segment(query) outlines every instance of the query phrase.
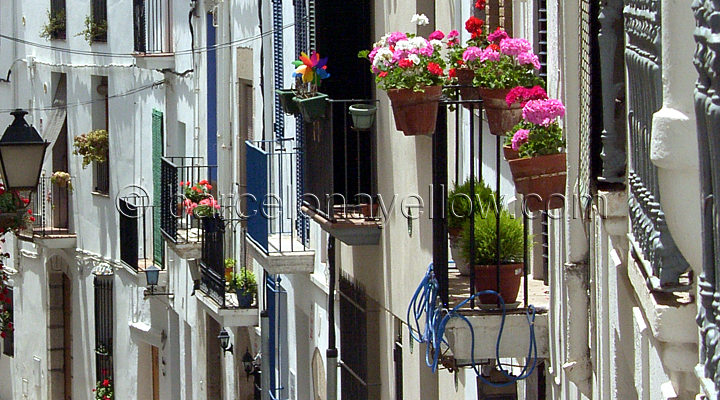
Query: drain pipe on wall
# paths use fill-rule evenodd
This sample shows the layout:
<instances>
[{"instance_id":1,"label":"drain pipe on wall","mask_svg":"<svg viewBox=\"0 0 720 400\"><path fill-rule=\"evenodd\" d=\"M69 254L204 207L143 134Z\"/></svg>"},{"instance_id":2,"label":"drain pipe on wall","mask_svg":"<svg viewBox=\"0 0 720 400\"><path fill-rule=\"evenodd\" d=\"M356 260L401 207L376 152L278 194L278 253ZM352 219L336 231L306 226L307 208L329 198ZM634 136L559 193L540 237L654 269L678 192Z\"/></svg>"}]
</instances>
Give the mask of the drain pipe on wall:
<instances>
[{"instance_id":1,"label":"drain pipe on wall","mask_svg":"<svg viewBox=\"0 0 720 400\"><path fill-rule=\"evenodd\" d=\"M592 395L590 350L588 343L589 337L589 279L587 263L566 263L564 267L563 282L566 289L566 296L565 300L567 309L566 355L565 362L562 367L569 380L575 384L580 392L589 397Z\"/></svg>"},{"instance_id":2,"label":"drain pipe on wall","mask_svg":"<svg viewBox=\"0 0 720 400\"><path fill-rule=\"evenodd\" d=\"M270 368L270 363L268 358L270 353L270 344L268 332L270 331L270 324L268 310L263 310L261 313L261 351L262 356L261 360L261 400L270 400L270 392L271 388L270 375L271 375Z\"/></svg>"},{"instance_id":3,"label":"drain pipe on wall","mask_svg":"<svg viewBox=\"0 0 720 400\"><path fill-rule=\"evenodd\" d=\"M328 310L328 348L326 353L327 361L327 400L337 400L337 376L339 364L338 363L338 351L336 347L335 318L335 287L336 277L335 238L330 234L328 241L328 257L329 279Z\"/></svg>"}]
</instances>

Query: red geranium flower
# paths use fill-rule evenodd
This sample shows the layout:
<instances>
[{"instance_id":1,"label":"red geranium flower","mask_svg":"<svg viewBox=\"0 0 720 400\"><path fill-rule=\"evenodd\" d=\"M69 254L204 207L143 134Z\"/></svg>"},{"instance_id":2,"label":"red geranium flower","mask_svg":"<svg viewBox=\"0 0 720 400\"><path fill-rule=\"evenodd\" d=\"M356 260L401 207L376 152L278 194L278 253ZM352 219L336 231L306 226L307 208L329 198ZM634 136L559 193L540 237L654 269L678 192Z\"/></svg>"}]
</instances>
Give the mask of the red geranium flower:
<instances>
[{"instance_id":1,"label":"red geranium flower","mask_svg":"<svg viewBox=\"0 0 720 400\"><path fill-rule=\"evenodd\" d=\"M403 59L399 61L398 64L401 68L408 68L412 66L413 66L413 62L411 60L407 59Z\"/></svg>"},{"instance_id":2,"label":"red geranium flower","mask_svg":"<svg viewBox=\"0 0 720 400\"><path fill-rule=\"evenodd\" d=\"M3 331L1 332L0 333L0 338L4 338L6 337L6 333Z\"/></svg>"},{"instance_id":3,"label":"red geranium flower","mask_svg":"<svg viewBox=\"0 0 720 400\"><path fill-rule=\"evenodd\" d=\"M488 48L493 50L496 51L500 51L500 46L497 44L495 43L493 43L489 45Z\"/></svg>"},{"instance_id":4,"label":"red geranium flower","mask_svg":"<svg viewBox=\"0 0 720 400\"><path fill-rule=\"evenodd\" d=\"M430 62L428 65L427 69L432 73L439 76L443 74L443 71L441 67L437 63Z\"/></svg>"},{"instance_id":5,"label":"red geranium flower","mask_svg":"<svg viewBox=\"0 0 720 400\"><path fill-rule=\"evenodd\" d=\"M30 218L29 216L29 219L31 222L35 222L36 221L35 217L31 216Z\"/></svg>"},{"instance_id":6,"label":"red geranium flower","mask_svg":"<svg viewBox=\"0 0 720 400\"><path fill-rule=\"evenodd\" d=\"M107 387L109 386L109 381L108 379L104 379L102 383L102 386Z\"/></svg>"},{"instance_id":7,"label":"red geranium flower","mask_svg":"<svg viewBox=\"0 0 720 400\"><path fill-rule=\"evenodd\" d=\"M207 185L209 182L206 180L202 180L197 184L202 185Z\"/></svg>"},{"instance_id":8,"label":"red geranium flower","mask_svg":"<svg viewBox=\"0 0 720 400\"><path fill-rule=\"evenodd\" d=\"M448 77L452 78L456 77L456 70L455 68L451 68L448 72Z\"/></svg>"},{"instance_id":9,"label":"red geranium flower","mask_svg":"<svg viewBox=\"0 0 720 400\"><path fill-rule=\"evenodd\" d=\"M477 0L475 4L475 8L483 10L484 8L485 10L486 1L484 0Z\"/></svg>"},{"instance_id":10,"label":"red geranium flower","mask_svg":"<svg viewBox=\"0 0 720 400\"><path fill-rule=\"evenodd\" d=\"M482 32L482 28L484 24L484 21L474 16L470 16L468 20L466 21L465 26L466 30L470 33L474 35L475 34L479 31L480 33Z\"/></svg>"},{"instance_id":11,"label":"red geranium flower","mask_svg":"<svg viewBox=\"0 0 720 400\"><path fill-rule=\"evenodd\" d=\"M23 203L26 205L30 202L30 199L28 198L22 198Z\"/></svg>"},{"instance_id":12,"label":"red geranium flower","mask_svg":"<svg viewBox=\"0 0 720 400\"><path fill-rule=\"evenodd\" d=\"M380 77L385 77L389 74L385 71L381 71L378 75Z\"/></svg>"}]
</instances>

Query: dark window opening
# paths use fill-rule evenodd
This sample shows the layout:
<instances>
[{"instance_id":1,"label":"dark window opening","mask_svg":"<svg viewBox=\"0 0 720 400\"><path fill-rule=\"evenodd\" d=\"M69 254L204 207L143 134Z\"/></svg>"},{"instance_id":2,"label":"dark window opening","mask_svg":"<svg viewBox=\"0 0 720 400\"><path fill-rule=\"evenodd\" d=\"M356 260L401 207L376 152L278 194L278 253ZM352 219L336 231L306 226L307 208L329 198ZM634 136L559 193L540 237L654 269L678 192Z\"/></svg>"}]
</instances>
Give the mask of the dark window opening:
<instances>
[{"instance_id":1,"label":"dark window opening","mask_svg":"<svg viewBox=\"0 0 720 400\"><path fill-rule=\"evenodd\" d=\"M92 41L107 42L107 0L92 0L91 7L91 21L94 26L92 28L93 32Z\"/></svg>"},{"instance_id":2,"label":"dark window opening","mask_svg":"<svg viewBox=\"0 0 720 400\"><path fill-rule=\"evenodd\" d=\"M3 354L12 357L14 356L14 329L10 329L5 333L5 337L3 339ZM14 324L14 310L13 287L7 287L8 291L6 295L6 311L9 313L8 318L9 322Z\"/></svg>"},{"instance_id":3,"label":"dark window opening","mask_svg":"<svg viewBox=\"0 0 720 400\"><path fill-rule=\"evenodd\" d=\"M342 276L339 281L340 305L340 358L342 362L341 375L341 390L342 398L361 400L368 400L368 355L366 343L368 330L366 309L367 303L366 295L363 289Z\"/></svg>"},{"instance_id":4,"label":"dark window opening","mask_svg":"<svg viewBox=\"0 0 720 400\"><path fill-rule=\"evenodd\" d=\"M114 319L113 308L113 275L108 276L97 276L94 278L95 300L95 337L96 369L96 380L101 382L105 379L113 379L113 332L114 328L113 323Z\"/></svg>"},{"instance_id":5,"label":"dark window opening","mask_svg":"<svg viewBox=\"0 0 720 400\"><path fill-rule=\"evenodd\" d=\"M52 20L47 22L55 27L51 33L51 39L66 39L66 26L67 22L66 5L66 0L51 0L50 11L50 19Z\"/></svg>"}]
</instances>

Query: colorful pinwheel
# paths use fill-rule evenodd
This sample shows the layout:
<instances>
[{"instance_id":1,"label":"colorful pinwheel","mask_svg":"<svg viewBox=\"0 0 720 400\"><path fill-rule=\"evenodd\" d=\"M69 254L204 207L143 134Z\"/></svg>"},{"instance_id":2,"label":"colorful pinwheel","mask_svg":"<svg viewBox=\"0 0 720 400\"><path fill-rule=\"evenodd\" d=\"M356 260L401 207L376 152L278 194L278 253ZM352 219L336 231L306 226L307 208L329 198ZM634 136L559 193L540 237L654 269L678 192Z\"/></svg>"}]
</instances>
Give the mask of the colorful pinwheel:
<instances>
[{"instance_id":1,"label":"colorful pinwheel","mask_svg":"<svg viewBox=\"0 0 720 400\"><path fill-rule=\"evenodd\" d=\"M302 52L299 60L294 61L293 65L297 67L292 77L302 76L303 83L312 83L319 86L320 80L328 78L331 75L326 71L327 67L327 57L321 59L319 54L314 51L310 57L306 53Z\"/></svg>"}]
</instances>

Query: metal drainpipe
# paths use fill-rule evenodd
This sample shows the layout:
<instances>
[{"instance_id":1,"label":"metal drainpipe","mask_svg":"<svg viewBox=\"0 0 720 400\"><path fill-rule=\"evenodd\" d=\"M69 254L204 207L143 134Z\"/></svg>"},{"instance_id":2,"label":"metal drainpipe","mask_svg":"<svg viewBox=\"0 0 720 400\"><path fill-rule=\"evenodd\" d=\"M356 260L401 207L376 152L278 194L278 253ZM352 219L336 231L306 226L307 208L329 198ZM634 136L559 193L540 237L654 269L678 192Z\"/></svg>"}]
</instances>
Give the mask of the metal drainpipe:
<instances>
[{"instance_id":1,"label":"metal drainpipe","mask_svg":"<svg viewBox=\"0 0 720 400\"><path fill-rule=\"evenodd\" d=\"M261 350L262 354L261 371L261 400L270 400L270 392L271 388L270 375L271 375L270 368L270 360L268 359L270 352L270 345L268 332L270 331L270 324L268 310L263 310L261 313Z\"/></svg>"},{"instance_id":2,"label":"metal drainpipe","mask_svg":"<svg viewBox=\"0 0 720 400\"><path fill-rule=\"evenodd\" d=\"M327 400L336 400L337 396L337 380L338 358L338 351L336 347L335 320L335 303L334 299L335 295L336 268L335 255L335 239L331 234L328 241L328 256L329 278L328 311L328 349L326 353L327 361Z\"/></svg>"}]
</instances>

